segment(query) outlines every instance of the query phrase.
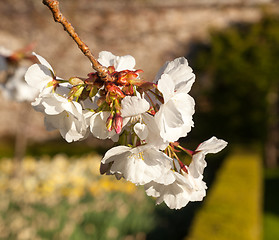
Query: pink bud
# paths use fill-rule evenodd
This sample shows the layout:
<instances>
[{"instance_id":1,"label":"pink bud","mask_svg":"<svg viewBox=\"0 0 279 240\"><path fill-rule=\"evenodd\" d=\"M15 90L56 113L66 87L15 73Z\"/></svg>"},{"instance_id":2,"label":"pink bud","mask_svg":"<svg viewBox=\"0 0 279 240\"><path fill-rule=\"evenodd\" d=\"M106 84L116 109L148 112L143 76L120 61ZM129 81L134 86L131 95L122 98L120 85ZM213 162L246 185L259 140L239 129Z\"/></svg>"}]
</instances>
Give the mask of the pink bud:
<instances>
[{"instance_id":1,"label":"pink bud","mask_svg":"<svg viewBox=\"0 0 279 240\"><path fill-rule=\"evenodd\" d=\"M113 121L113 127L115 130L118 135L121 131L123 126L123 119L121 115L119 114L121 113L116 113L116 115Z\"/></svg>"}]
</instances>

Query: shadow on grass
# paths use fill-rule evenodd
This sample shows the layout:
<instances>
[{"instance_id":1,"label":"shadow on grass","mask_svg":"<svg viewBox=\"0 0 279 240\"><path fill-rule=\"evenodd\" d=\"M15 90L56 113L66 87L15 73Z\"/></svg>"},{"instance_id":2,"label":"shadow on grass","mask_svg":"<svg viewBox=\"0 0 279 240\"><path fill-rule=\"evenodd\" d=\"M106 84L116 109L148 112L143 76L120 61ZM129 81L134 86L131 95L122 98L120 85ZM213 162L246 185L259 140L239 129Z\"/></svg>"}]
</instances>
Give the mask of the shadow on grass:
<instances>
[{"instance_id":1,"label":"shadow on grass","mask_svg":"<svg viewBox=\"0 0 279 240\"><path fill-rule=\"evenodd\" d=\"M263 222L264 226L264 230L263 239L266 240L270 240L279 239L279 204L278 206L279 200L279 193L278 189L279 183L279 168L275 169L269 169L265 171L264 188L264 218Z\"/></svg>"},{"instance_id":2,"label":"shadow on grass","mask_svg":"<svg viewBox=\"0 0 279 240\"><path fill-rule=\"evenodd\" d=\"M178 240L183 239L188 235L193 220L196 212L202 206L203 202L191 202L185 207L179 210L174 210L168 209L164 203L157 207L155 211L155 217L156 227L152 231L147 234L147 240ZM205 170L204 176L204 180L207 184L208 188L207 195L210 190L211 185L214 181L216 174L222 165L223 161L225 158L226 153L224 152L217 155L209 155L207 158L208 165Z\"/></svg>"},{"instance_id":3,"label":"shadow on grass","mask_svg":"<svg viewBox=\"0 0 279 240\"><path fill-rule=\"evenodd\" d=\"M264 201L264 210L265 212L269 212L275 214L279 216L279 204L278 206L279 200L279 193L278 189L279 183L279 168L275 169L267 170L265 174L264 188L265 192Z\"/></svg>"}]
</instances>

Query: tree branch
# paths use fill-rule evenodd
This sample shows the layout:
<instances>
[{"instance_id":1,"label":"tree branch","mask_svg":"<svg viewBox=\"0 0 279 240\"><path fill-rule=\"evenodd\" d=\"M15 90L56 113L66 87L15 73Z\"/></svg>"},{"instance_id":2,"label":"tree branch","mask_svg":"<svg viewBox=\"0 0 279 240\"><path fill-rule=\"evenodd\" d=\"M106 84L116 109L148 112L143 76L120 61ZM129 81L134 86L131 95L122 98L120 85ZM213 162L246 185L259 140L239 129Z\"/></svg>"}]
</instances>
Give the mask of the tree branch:
<instances>
[{"instance_id":1,"label":"tree branch","mask_svg":"<svg viewBox=\"0 0 279 240\"><path fill-rule=\"evenodd\" d=\"M93 69L97 71L98 75L105 81L109 79L111 79L111 77L108 73L108 72L107 68L100 64L93 55L86 44L83 42L75 31L73 27L69 21L64 17L59 8L59 1L57 0L42 0L43 4L47 6L51 11L53 15L54 21L60 23L63 25L64 29L72 38L76 43L84 55L89 59L92 64Z\"/></svg>"}]
</instances>

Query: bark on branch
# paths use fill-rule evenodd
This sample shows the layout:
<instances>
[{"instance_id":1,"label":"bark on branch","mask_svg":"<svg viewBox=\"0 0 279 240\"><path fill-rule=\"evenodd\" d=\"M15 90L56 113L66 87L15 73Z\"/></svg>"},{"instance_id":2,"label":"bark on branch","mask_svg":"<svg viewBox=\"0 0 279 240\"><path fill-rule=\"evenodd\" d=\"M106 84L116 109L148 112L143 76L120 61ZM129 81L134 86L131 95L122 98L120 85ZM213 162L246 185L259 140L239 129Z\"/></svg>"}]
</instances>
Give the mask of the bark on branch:
<instances>
[{"instance_id":1,"label":"bark on branch","mask_svg":"<svg viewBox=\"0 0 279 240\"><path fill-rule=\"evenodd\" d=\"M107 68L100 64L93 55L86 44L83 42L75 31L74 28L68 20L64 17L59 8L59 1L57 0L42 0L43 4L47 6L51 11L53 15L54 20L59 23L63 26L65 31L69 34L76 43L84 55L89 59L92 64L93 69L97 71L98 75L105 81L110 79L111 78L108 72Z\"/></svg>"}]
</instances>

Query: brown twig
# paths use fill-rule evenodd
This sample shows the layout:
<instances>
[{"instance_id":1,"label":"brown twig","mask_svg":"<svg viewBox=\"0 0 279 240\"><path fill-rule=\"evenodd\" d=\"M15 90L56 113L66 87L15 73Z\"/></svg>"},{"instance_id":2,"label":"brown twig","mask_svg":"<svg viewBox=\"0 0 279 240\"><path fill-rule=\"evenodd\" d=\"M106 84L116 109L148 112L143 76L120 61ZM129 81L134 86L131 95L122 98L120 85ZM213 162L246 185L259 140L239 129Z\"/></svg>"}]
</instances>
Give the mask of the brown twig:
<instances>
[{"instance_id":1,"label":"brown twig","mask_svg":"<svg viewBox=\"0 0 279 240\"><path fill-rule=\"evenodd\" d=\"M93 69L97 71L98 75L105 81L110 79L111 77L108 73L108 72L107 68L100 64L93 55L86 44L83 42L75 31L73 27L69 21L64 17L59 8L59 1L57 0L42 0L43 4L47 6L51 11L53 15L55 22L61 23L63 26L65 31L71 36L85 56L89 59L92 64Z\"/></svg>"}]
</instances>

